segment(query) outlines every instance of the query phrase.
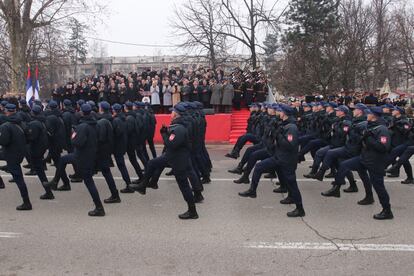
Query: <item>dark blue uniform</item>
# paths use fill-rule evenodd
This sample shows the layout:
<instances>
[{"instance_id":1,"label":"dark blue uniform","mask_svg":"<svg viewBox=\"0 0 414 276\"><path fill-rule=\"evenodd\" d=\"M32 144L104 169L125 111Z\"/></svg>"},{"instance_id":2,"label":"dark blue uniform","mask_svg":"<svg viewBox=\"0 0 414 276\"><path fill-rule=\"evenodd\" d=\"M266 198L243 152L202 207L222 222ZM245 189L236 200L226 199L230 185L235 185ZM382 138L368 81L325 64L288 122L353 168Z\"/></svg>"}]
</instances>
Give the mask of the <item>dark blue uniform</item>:
<instances>
[{"instance_id":1,"label":"dark blue uniform","mask_svg":"<svg viewBox=\"0 0 414 276\"><path fill-rule=\"evenodd\" d=\"M21 117L14 113L7 117L7 122L0 126L0 144L3 148L3 159L6 161L8 169L12 175L12 176L18 187L23 201L23 205L17 207L17 210L31 210L32 208L29 198L27 187L23 177L22 171L20 165L26 153L26 141L25 134L21 126Z\"/></svg>"}]
</instances>

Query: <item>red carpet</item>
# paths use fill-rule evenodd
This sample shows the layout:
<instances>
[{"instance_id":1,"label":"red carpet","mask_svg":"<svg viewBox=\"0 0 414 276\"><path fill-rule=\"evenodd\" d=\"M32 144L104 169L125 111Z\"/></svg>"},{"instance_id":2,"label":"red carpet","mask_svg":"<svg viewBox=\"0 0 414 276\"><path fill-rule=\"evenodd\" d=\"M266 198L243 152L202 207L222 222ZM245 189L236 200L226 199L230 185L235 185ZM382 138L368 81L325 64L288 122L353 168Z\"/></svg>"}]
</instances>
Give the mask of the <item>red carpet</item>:
<instances>
[{"instance_id":1,"label":"red carpet","mask_svg":"<svg viewBox=\"0 0 414 276\"><path fill-rule=\"evenodd\" d=\"M247 121L250 115L250 114L249 110L241 110L239 111L233 111L231 122L231 129L230 133L229 142L231 144L235 144L238 138L242 135L246 133Z\"/></svg>"}]
</instances>

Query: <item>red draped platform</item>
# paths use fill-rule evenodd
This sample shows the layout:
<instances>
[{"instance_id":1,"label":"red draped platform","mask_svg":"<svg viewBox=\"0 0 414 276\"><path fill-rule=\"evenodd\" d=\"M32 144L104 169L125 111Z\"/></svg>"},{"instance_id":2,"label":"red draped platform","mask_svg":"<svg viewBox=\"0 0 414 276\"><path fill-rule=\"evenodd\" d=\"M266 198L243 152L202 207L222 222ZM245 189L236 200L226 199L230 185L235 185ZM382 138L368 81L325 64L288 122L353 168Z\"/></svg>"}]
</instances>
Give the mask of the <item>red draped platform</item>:
<instances>
[{"instance_id":1,"label":"red draped platform","mask_svg":"<svg viewBox=\"0 0 414 276\"><path fill-rule=\"evenodd\" d=\"M229 141L232 125L232 114L217 114L213 115L206 115L207 124L206 143L229 143ZM155 135L155 142L160 143L162 142L161 136L159 131L163 124L168 126L171 121L171 115L156 115L157 123Z\"/></svg>"}]
</instances>

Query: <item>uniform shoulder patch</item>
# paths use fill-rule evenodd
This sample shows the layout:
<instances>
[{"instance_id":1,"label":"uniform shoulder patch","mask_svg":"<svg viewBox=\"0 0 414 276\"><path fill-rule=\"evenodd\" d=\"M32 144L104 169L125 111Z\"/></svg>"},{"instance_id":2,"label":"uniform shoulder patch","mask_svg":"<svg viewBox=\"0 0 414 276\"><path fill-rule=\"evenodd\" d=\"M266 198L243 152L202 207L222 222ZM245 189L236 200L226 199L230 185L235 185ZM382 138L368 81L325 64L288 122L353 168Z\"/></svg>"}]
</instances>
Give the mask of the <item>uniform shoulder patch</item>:
<instances>
[{"instance_id":1,"label":"uniform shoulder patch","mask_svg":"<svg viewBox=\"0 0 414 276\"><path fill-rule=\"evenodd\" d=\"M288 134L287 139L290 143L291 142L293 141L293 135L292 134Z\"/></svg>"},{"instance_id":2,"label":"uniform shoulder patch","mask_svg":"<svg viewBox=\"0 0 414 276\"><path fill-rule=\"evenodd\" d=\"M77 133L75 132L73 132L71 136L71 139L74 139L76 137Z\"/></svg>"},{"instance_id":3,"label":"uniform shoulder patch","mask_svg":"<svg viewBox=\"0 0 414 276\"><path fill-rule=\"evenodd\" d=\"M175 134L171 134L169 137L169 141L173 141L175 138Z\"/></svg>"},{"instance_id":4,"label":"uniform shoulder patch","mask_svg":"<svg viewBox=\"0 0 414 276\"><path fill-rule=\"evenodd\" d=\"M344 126L343 129L344 132L348 132L349 130L349 126Z\"/></svg>"},{"instance_id":5,"label":"uniform shoulder patch","mask_svg":"<svg viewBox=\"0 0 414 276\"><path fill-rule=\"evenodd\" d=\"M386 144L388 140L389 139L385 136L381 136L380 139L380 140L382 144Z\"/></svg>"}]
</instances>

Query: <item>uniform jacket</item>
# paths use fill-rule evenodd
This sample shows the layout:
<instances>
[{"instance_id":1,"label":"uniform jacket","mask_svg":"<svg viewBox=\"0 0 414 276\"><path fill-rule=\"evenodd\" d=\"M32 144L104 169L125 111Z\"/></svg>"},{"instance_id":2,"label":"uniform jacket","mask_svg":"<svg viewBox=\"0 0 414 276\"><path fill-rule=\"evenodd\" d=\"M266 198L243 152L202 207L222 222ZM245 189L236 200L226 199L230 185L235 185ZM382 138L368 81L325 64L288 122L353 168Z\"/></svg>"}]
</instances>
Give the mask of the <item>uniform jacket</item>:
<instances>
[{"instance_id":1,"label":"uniform jacket","mask_svg":"<svg viewBox=\"0 0 414 276\"><path fill-rule=\"evenodd\" d=\"M114 146L113 150L114 154L119 155L123 155L126 153L128 140L126 125L126 120L124 115L122 114L118 114L113 118L112 122L114 134Z\"/></svg>"},{"instance_id":2,"label":"uniform jacket","mask_svg":"<svg viewBox=\"0 0 414 276\"><path fill-rule=\"evenodd\" d=\"M5 161L9 164L20 164L25 156L26 147L26 141L25 134L21 126L21 118L17 114L13 114L7 117L7 122L0 126L0 144L3 148L3 152Z\"/></svg>"},{"instance_id":3,"label":"uniform jacket","mask_svg":"<svg viewBox=\"0 0 414 276\"><path fill-rule=\"evenodd\" d=\"M42 157L46 151L48 147L48 138L47 131L45 123L47 119L42 115L37 115L33 117L33 119L27 126L26 135L27 141L30 147L30 152L33 157Z\"/></svg>"},{"instance_id":4,"label":"uniform jacket","mask_svg":"<svg viewBox=\"0 0 414 276\"><path fill-rule=\"evenodd\" d=\"M285 165L295 169L297 168L298 156L299 143L298 142L298 129L293 118L289 118L288 120L281 122L275 141L275 146L274 157Z\"/></svg>"},{"instance_id":5,"label":"uniform jacket","mask_svg":"<svg viewBox=\"0 0 414 276\"><path fill-rule=\"evenodd\" d=\"M391 138L389 130L387 129L385 121L380 120L375 122L368 122L367 129L363 135L361 156L362 160L362 164L366 167L369 168L378 173L384 173L385 165L387 160L387 156L391 146Z\"/></svg>"},{"instance_id":6,"label":"uniform jacket","mask_svg":"<svg viewBox=\"0 0 414 276\"><path fill-rule=\"evenodd\" d=\"M97 135L97 131L96 127L97 123L95 119L92 116L89 115L81 117L79 125L75 129L72 135L72 144L74 148L75 159L79 168L82 170L89 169L93 170L94 169L97 151L98 146Z\"/></svg>"},{"instance_id":7,"label":"uniform jacket","mask_svg":"<svg viewBox=\"0 0 414 276\"><path fill-rule=\"evenodd\" d=\"M173 170L178 172L182 172L186 171L189 165L190 155L190 144L188 132L185 126L185 118L179 117L172 121L171 125L169 127L167 132L161 133L164 142L165 148L165 156L167 159L169 164Z\"/></svg>"}]
</instances>

